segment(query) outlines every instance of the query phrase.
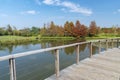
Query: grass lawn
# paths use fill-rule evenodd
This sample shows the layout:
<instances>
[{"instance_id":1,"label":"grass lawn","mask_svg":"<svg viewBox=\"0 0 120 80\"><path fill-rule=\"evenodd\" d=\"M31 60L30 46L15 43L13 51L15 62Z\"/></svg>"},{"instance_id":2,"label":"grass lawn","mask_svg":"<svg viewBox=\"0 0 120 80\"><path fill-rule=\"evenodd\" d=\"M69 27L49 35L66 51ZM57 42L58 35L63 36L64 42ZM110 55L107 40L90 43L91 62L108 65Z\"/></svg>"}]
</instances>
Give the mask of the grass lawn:
<instances>
[{"instance_id":1,"label":"grass lawn","mask_svg":"<svg viewBox=\"0 0 120 80\"><path fill-rule=\"evenodd\" d=\"M44 40L42 41L47 40L72 40L76 38L73 37L39 37L37 38L39 39L35 39L38 37L33 36L34 37L29 37L15 36L0 36L0 44L18 44L23 43L36 41L36 40L40 41Z\"/></svg>"},{"instance_id":2,"label":"grass lawn","mask_svg":"<svg viewBox=\"0 0 120 80\"><path fill-rule=\"evenodd\" d=\"M34 39L36 37L28 37L16 36L0 36L0 41L5 41L12 40L10 41L16 40L29 39Z\"/></svg>"},{"instance_id":3,"label":"grass lawn","mask_svg":"<svg viewBox=\"0 0 120 80\"><path fill-rule=\"evenodd\" d=\"M116 37L118 36L113 34L114 33L108 34L107 35L103 33L101 34L100 34L94 37L86 37L86 40L92 40L105 39L116 38L120 38L120 37Z\"/></svg>"},{"instance_id":4,"label":"grass lawn","mask_svg":"<svg viewBox=\"0 0 120 80\"><path fill-rule=\"evenodd\" d=\"M23 43L32 41L36 40L36 37L29 37L15 36L0 36L0 44L10 44Z\"/></svg>"},{"instance_id":5,"label":"grass lawn","mask_svg":"<svg viewBox=\"0 0 120 80\"><path fill-rule=\"evenodd\" d=\"M15 36L0 36L0 44L20 44L24 43L22 44L26 43L36 41L36 40L37 37L33 36L34 37L29 37ZM71 37L38 37L39 38L37 40L42 41L48 40L46 41L51 40L73 40L77 38ZM94 37L88 37L84 38L88 41L89 40L96 40L100 39L113 38L120 38L120 37L110 36L106 36L108 37L101 35Z\"/></svg>"}]
</instances>

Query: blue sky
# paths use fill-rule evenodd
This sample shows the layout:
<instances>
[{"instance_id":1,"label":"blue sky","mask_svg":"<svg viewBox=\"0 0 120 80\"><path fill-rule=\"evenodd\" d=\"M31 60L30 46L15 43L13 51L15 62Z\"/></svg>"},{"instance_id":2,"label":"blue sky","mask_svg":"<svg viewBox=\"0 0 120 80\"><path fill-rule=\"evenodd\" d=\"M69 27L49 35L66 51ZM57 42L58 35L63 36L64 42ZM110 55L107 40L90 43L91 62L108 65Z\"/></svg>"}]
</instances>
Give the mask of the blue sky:
<instances>
[{"instance_id":1,"label":"blue sky","mask_svg":"<svg viewBox=\"0 0 120 80\"><path fill-rule=\"evenodd\" d=\"M89 26L90 22L94 20L95 20L98 26L105 27L110 27L113 25L120 25L120 0L0 0L0 26L5 26L8 24L10 24L15 26L18 28L30 27L35 26L42 27L44 23L49 23L52 21L54 21L55 24L62 25L68 20L68 21L72 21L75 22L76 20L80 20L81 23L86 25Z\"/></svg>"}]
</instances>

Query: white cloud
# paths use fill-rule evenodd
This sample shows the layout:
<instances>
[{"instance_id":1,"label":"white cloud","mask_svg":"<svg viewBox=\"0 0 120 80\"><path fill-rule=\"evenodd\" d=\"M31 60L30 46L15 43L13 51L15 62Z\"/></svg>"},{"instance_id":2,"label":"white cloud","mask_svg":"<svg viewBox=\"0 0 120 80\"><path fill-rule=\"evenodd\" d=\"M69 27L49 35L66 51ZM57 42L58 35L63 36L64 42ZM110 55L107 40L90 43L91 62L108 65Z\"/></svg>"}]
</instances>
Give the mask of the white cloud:
<instances>
[{"instance_id":1,"label":"white cloud","mask_svg":"<svg viewBox=\"0 0 120 80\"><path fill-rule=\"evenodd\" d=\"M80 5L77 5L71 2L63 2L62 5L67 8L68 8L70 12L74 12L81 13L87 15L91 15L92 13L92 11L91 10L86 8L80 7Z\"/></svg>"},{"instance_id":2,"label":"white cloud","mask_svg":"<svg viewBox=\"0 0 120 80\"><path fill-rule=\"evenodd\" d=\"M63 1L63 2L59 0L43 0L43 3L47 5L51 5L60 6L64 8L65 10L65 8L69 10L69 12L74 12L87 15L91 15L93 12L89 9L81 7L79 4L76 4L72 2L68 1Z\"/></svg>"},{"instance_id":3,"label":"white cloud","mask_svg":"<svg viewBox=\"0 0 120 80\"><path fill-rule=\"evenodd\" d=\"M60 0L43 0L43 3L48 5L57 4L57 6L60 2Z\"/></svg>"},{"instance_id":4,"label":"white cloud","mask_svg":"<svg viewBox=\"0 0 120 80\"><path fill-rule=\"evenodd\" d=\"M37 11L33 10L27 10L29 11L24 11L20 13L23 14L30 14L34 15L38 13Z\"/></svg>"}]
</instances>

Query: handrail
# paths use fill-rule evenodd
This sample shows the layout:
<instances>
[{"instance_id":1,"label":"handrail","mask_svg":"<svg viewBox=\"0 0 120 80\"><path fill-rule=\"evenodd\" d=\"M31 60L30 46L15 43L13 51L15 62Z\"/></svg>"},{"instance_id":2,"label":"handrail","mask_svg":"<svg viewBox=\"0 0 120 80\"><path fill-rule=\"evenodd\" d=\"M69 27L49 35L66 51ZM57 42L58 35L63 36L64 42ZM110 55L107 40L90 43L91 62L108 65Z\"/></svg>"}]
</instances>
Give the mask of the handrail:
<instances>
[{"instance_id":1,"label":"handrail","mask_svg":"<svg viewBox=\"0 0 120 80\"><path fill-rule=\"evenodd\" d=\"M59 77L59 49L61 49L69 47L76 46L76 63L79 64L79 45L84 44L90 43L90 57L92 57L92 43L95 42L99 42L99 54L101 51L101 42L104 42L105 40L106 44L106 51L108 48L108 40L111 40L112 42L112 49L113 47L113 40L117 40L118 43L119 41L120 38L115 38L113 39L103 39L99 40L89 41L77 43L75 43L67 45L60 46L48 48L37 50L25 52L14 54L9 55L0 57L0 61L9 60L9 65L10 69L9 67L10 71L10 80L16 80L16 69L15 62L15 58L17 58L30 55L34 54L38 54L42 52L45 52L53 50L55 51L55 69L56 77ZM118 44L116 45L119 46Z\"/></svg>"},{"instance_id":2,"label":"handrail","mask_svg":"<svg viewBox=\"0 0 120 80\"><path fill-rule=\"evenodd\" d=\"M12 58L16 58L30 55L39 53L44 52L51 51L56 49L60 49L68 47L70 47L74 46L88 43L93 42L91 43L96 42L97 42L101 41L99 42L106 41L106 39L100 39L102 40L99 40L89 41L85 42L75 43L67 45L60 46L48 48L37 50L25 52L14 54L9 55L0 57L0 61L8 60L8 59ZM120 39L120 38L114 38L114 41L116 39ZM108 40L113 40L111 39L107 39Z\"/></svg>"},{"instance_id":3,"label":"handrail","mask_svg":"<svg viewBox=\"0 0 120 80\"><path fill-rule=\"evenodd\" d=\"M67 48L65 47L70 47L82 44L88 43L90 42L80 42L82 43L77 43L66 45L54 47L48 48L37 50L25 52L14 54L9 55L0 57L0 61L9 60L11 58L16 58L30 55L35 54L36 54L40 53L54 50L58 49Z\"/></svg>"}]
</instances>

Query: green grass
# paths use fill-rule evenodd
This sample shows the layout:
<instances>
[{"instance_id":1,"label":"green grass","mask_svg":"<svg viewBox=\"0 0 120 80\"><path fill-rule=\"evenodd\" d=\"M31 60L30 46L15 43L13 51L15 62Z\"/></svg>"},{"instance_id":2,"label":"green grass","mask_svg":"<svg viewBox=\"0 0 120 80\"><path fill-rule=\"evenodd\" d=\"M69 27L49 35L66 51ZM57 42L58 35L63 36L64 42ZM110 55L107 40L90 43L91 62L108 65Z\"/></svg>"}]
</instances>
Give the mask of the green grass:
<instances>
[{"instance_id":1,"label":"green grass","mask_svg":"<svg viewBox=\"0 0 120 80\"><path fill-rule=\"evenodd\" d=\"M28 37L14 36L0 36L0 44L19 44L29 42L35 41L36 39L36 37Z\"/></svg>"},{"instance_id":2,"label":"green grass","mask_svg":"<svg viewBox=\"0 0 120 80\"><path fill-rule=\"evenodd\" d=\"M100 34L99 34L94 37L86 37L86 40L91 40L104 39L116 38L120 38L120 37L117 37L117 35L112 33L110 34L106 34L102 33Z\"/></svg>"},{"instance_id":3,"label":"green grass","mask_svg":"<svg viewBox=\"0 0 120 80\"><path fill-rule=\"evenodd\" d=\"M0 36L0 44L8 44L6 45L11 44L22 44L30 42L39 41L44 41L48 40L46 41L53 40L72 40L76 38L72 37L41 37L37 36L39 37L32 36L34 37L29 37L15 36ZM39 39L36 39L37 38Z\"/></svg>"},{"instance_id":4,"label":"green grass","mask_svg":"<svg viewBox=\"0 0 120 80\"><path fill-rule=\"evenodd\" d=\"M9 44L22 44L27 43L40 41L44 41L57 40L74 40L77 38L71 37L39 37L37 38L39 39L35 39L38 37L33 36L34 37L29 37L15 36L0 36L0 44L8 45ZM112 36L108 36L106 37L105 35L101 34L102 35L98 35L95 37L88 37L84 38L88 41L89 40L96 40L100 39L113 38L120 38L120 37Z\"/></svg>"}]
</instances>

